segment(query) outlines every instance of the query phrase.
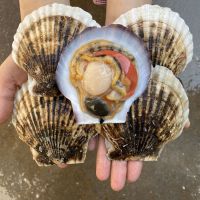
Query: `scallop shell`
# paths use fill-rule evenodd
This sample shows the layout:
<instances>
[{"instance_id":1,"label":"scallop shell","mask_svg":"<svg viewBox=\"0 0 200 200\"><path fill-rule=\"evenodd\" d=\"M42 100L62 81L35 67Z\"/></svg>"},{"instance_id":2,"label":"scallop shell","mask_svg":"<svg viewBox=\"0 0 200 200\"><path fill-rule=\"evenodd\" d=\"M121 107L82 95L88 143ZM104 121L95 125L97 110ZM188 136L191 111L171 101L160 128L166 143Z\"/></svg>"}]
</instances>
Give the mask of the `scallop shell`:
<instances>
[{"instance_id":1,"label":"scallop shell","mask_svg":"<svg viewBox=\"0 0 200 200\"><path fill-rule=\"evenodd\" d=\"M180 82L169 69L160 66L156 66L153 71L151 80L147 90L140 98L136 100L128 113L126 123L122 124L106 124L101 126L101 132L107 140L108 156L110 159L119 160L137 160L152 161L157 160L165 144L177 138L181 133L188 118L189 112L189 105L188 98Z\"/></svg>"},{"instance_id":2,"label":"scallop shell","mask_svg":"<svg viewBox=\"0 0 200 200\"><path fill-rule=\"evenodd\" d=\"M126 115L132 104L134 100L138 98L145 90L148 84L150 78L151 70L151 66L149 58L148 53L141 39L140 39L133 33L126 28L120 25L111 25L105 27L97 28L95 27L86 29L73 40L67 47L63 52L60 59L56 73L56 78L59 89L65 97L66 97L71 101L75 115L77 116L77 122L80 124L95 124L101 122L102 118L92 116L86 112L82 110L78 92L76 88L72 83L71 79L71 74L70 67L72 62L77 63L75 59L80 60L81 55L86 53L81 51L86 48L86 52L92 52L92 54L101 50L110 50L115 51L127 56L130 60L130 61L135 63L138 79L137 85L133 95L124 102L120 108L119 112L116 113L113 118L106 118L102 120L106 123L121 123L126 121ZM129 45L132 41L133 46ZM98 74L96 74L97 80L98 78Z\"/></svg>"},{"instance_id":3,"label":"scallop shell","mask_svg":"<svg viewBox=\"0 0 200 200\"><path fill-rule=\"evenodd\" d=\"M30 91L30 83L25 83L22 87L18 92L16 96L14 108L12 121L16 129L20 139L30 146L34 159L38 165L42 166L42 165L46 166L54 164L63 163L73 164L74 163L80 163L84 162L86 155L88 143L89 139L96 133L93 126L82 126L77 125L72 109L70 102L63 96L59 96L53 97L32 95Z\"/></svg>"},{"instance_id":4,"label":"scallop shell","mask_svg":"<svg viewBox=\"0 0 200 200\"><path fill-rule=\"evenodd\" d=\"M12 56L16 64L23 69L34 79L37 84L34 83L33 92L39 94L44 94L53 95L58 93L58 92L55 80L55 73L60 56L61 53L64 47L70 43L73 38L81 32L87 27L94 26L99 26L92 18L90 14L77 7L72 7L60 4L52 4L40 8L27 16L19 26L16 33L14 37Z\"/></svg>"},{"instance_id":5,"label":"scallop shell","mask_svg":"<svg viewBox=\"0 0 200 200\"><path fill-rule=\"evenodd\" d=\"M150 53L151 58L153 66L159 65L164 66L172 70L174 74L178 75L183 71L188 63L192 60L193 52L193 39L188 27L183 19L175 12L168 8L164 8L156 5L145 5L139 8L135 8L120 16L114 23L117 24L121 24L127 27L136 34L143 39Z\"/></svg>"}]
</instances>

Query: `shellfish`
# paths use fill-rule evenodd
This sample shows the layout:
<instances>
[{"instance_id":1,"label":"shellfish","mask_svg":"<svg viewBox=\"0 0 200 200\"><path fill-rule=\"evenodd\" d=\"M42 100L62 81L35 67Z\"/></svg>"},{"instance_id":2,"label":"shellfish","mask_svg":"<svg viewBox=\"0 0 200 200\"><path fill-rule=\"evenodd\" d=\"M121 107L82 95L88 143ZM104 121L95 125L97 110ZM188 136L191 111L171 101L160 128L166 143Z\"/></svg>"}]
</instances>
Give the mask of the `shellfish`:
<instances>
[{"instance_id":1,"label":"shellfish","mask_svg":"<svg viewBox=\"0 0 200 200\"><path fill-rule=\"evenodd\" d=\"M81 9L57 4L53 4L39 9L26 18L19 27L14 39L12 55L16 63L28 73L29 80L16 95L15 106L13 114L13 123L21 139L29 145L35 161L40 165L48 165L64 163L84 163L89 139L100 131L107 141L108 157L115 160L156 160L166 143L177 138L181 133L188 118L189 111L188 98L182 86L173 74L179 74L191 60L193 47L192 37L186 24L177 14L166 8L148 5L130 11L119 18L114 25L100 28L90 15ZM143 40L150 53L154 68L150 82L151 67L147 51L144 46ZM60 95L57 84L60 90L68 99ZM97 125L90 125L101 122L106 124ZM91 124L89 125L77 125L82 124ZM143 41L137 37L141 37Z\"/></svg>"},{"instance_id":2,"label":"shellfish","mask_svg":"<svg viewBox=\"0 0 200 200\"><path fill-rule=\"evenodd\" d=\"M119 160L143 160L147 161L152 160L157 160L165 144L177 138L181 133L188 118L189 112L189 105L188 98L184 90L182 85L169 69L157 65L153 70L152 75L149 85L145 93L134 102L127 116L126 124L105 124L101 125L101 132L107 140L108 156L110 159Z\"/></svg>"},{"instance_id":3,"label":"shellfish","mask_svg":"<svg viewBox=\"0 0 200 200\"><path fill-rule=\"evenodd\" d=\"M90 125L78 125L75 119L70 102L63 96L59 96L53 97L32 95L30 91L31 84L28 82L23 85L16 95L15 101L12 121L16 129L20 139L29 145L33 154L33 157L37 164L41 166L46 166L54 164L66 163L71 164L76 163L80 163L84 162L86 155L87 150L88 142L91 137L96 134L94 127Z\"/></svg>"},{"instance_id":4,"label":"shellfish","mask_svg":"<svg viewBox=\"0 0 200 200\"><path fill-rule=\"evenodd\" d=\"M192 35L189 30L189 28L186 24L184 20L180 17L178 13L174 12L170 9L161 7L157 5L145 5L138 8L134 8L126 13L121 15L114 23L117 24L121 24L126 27L140 37L145 42L146 46L149 51L151 60L154 67L158 65L164 66L172 70L174 74L178 75L183 71L188 63L192 60L193 52L193 42Z\"/></svg>"},{"instance_id":5,"label":"shellfish","mask_svg":"<svg viewBox=\"0 0 200 200\"><path fill-rule=\"evenodd\" d=\"M79 8L75 7L66 6L61 4L52 4L40 8L27 16L19 26L16 33L14 37L12 56L17 65L26 71L33 81L33 92L40 95L47 94L52 96L59 93L56 84L55 77L55 73L60 56L61 53L64 47L69 44L74 37L78 34L82 32L86 28L92 26L99 26L92 18L90 14L86 12Z\"/></svg>"},{"instance_id":6,"label":"shellfish","mask_svg":"<svg viewBox=\"0 0 200 200\"><path fill-rule=\"evenodd\" d=\"M59 89L72 103L74 113L76 114L78 123L83 124L90 124L102 122L109 122L120 123L125 122L127 113L133 101L139 97L143 93L147 86L150 78L151 66L147 51L142 41L133 33L126 28L120 25L110 25L110 26L98 28L95 27L86 29L81 33L66 47L61 56L56 73L56 78ZM134 45L129 45L130 42Z\"/></svg>"}]
</instances>

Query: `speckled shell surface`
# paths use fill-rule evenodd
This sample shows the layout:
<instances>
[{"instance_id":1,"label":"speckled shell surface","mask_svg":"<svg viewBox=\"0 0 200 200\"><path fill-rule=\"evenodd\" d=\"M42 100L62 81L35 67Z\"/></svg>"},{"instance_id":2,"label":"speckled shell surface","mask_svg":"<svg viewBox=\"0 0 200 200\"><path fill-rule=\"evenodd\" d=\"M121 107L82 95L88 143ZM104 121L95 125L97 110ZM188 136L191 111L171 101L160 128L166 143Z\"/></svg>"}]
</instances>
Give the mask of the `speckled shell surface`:
<instances>
[{"instance_id":1,"label":"speckled shell surface","mask_svg":"<svg viewBox=\"0 0 200 200\"><path fill-rule=\"evenodd\" d=\"M114 23L117 24L121 24L127 27L141 38L142 38L145 43L149 51L153 66L160 65L164 66L172 70L174 74L178 75L183 71L188 63L192 60L193 52L193 40L189 28L186 24L184 20L180 17L178 13L174 12L170 8L165 8L155 5L145 5L139 8L135 8L120 16Z\"/></svg>"},{"instance_id":2,"label":"speckled shell surface","mask_svg":"<svg viewBox=\"0 0 200 200\"><path fill-rule=\"evenodd\" d=\"M146 161L157 160L165 144L177 138L181 133L188 119L189 111L189 105L188 98L179 80L175 77L171 71L164 67L156 66L153 71L152 77L147 90L140 98L136 100L128 113L126 123L122 124L104 124L101 128L101 132L107 141L108 155L109 158L115 160L144 160Z\"/></svg>"},{"instance_id":3,"label":"speckled shell surface","mask_svg":"<svg viewBox=\"0 0 200 200\"><path fill-rule=\"evenodd\" d=\"M96 133L93 126L81 126L77 125L75 117L73 113L71 105L69 101L63 96L52 97L46 96L38 96L30 94L30 84L26 82L18 92L16 96L14 108L12 121L16 129L20 139L30 146L34 159L38 165L45 166L56 164L65 163L69 164L80 163L84 162L86 155L88 143L89 139Z\"/></svg>"},{"instance_id":4,"label":"speckled shell surface","mask_svg":"<svg viewBox=\"0 0 200 200\"><path fill-rule=\"evenodd\" d=\"M87 27L94 26L99 26L92 18L90 14L77 7L73 7L60 4L52 4L40 8L27 16L19 26L16 33L14 37L12 56L15 62L18 66L22 68L34 79L36 83L33 89L34 93L43 95L44 94L53 95L58 93L58 92L55 80L55 73L60 56L61 53L64 47L69 44L74 37L81 32Z\"/></svg>"}]
</instances>

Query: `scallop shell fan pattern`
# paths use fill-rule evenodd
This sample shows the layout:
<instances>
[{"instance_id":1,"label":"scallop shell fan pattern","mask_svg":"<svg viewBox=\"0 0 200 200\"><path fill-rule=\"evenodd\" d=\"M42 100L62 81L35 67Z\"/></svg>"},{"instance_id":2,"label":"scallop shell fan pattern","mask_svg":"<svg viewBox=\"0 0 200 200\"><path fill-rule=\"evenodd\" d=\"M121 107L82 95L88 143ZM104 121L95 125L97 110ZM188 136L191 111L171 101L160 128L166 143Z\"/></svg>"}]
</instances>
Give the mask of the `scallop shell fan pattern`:
<instances>
[{"instance_id":1,"label":"scallop shell fan pattern","mask_svg":"<svg viewBox=\"0 0 200 200\"><path fill-rule=\"evenodd\" d=\"M80 163L84 162L86 155L87 150L88 142L91 137L96 134L96 132L93 126L89 125L81 126L83 125L77 125L76 121L71 105L70 101L63 96L52 97L46 96L38 96L30 94L30 84L26 82L18 92L16 96L14 108L12 121L16 129L20 139L30 146L31 150L33 153L33 157L39 165L46 166L54 164L66 163L71 164L76 163Z\"/></svg>"},{"instance_id":2,"label":"scallop shell fan pattern","mask_svg":"<svg viewBox=\"0 0 200 200\"><path fill-rule=\"evenodd\" d=\"M66 46L72 41L74 37L84 30L86 28L92 26L99 26L92 18L90 14L84 11L80 8L73 7L60 4L52 4L40 8L27 16L19 26L16 33L14 37L12 56L16 64L27 72L29 76L33 78L36 84L34 82L33 92L40 95L47 94L52 96L59 93L57 87L55 79L55 73L60 56L63 49Z\"/></svg>"},{"instance_id":3,"label":"scallop shell fan pattern","mask_svg":"<svg viewBox=\"0 0 200 200\"><path fill-rule=\"evenodd\" d=\"M141 97L134 102L127 116L126 124L106 124L101 126L101 132L105 137L107 141L108 155L109 158L115 160L143 160L147 161L152 160L157 160L162 150L167 143L177 138L181 133L188 118L189 112L189 105L188 98L179 80L175 77L171 71L164 67L158 66L155 68L147 90Z\"/></svg>"},{"instance_id":4,"label":"scallop shell fan pattern","mask_svg":"<svg viewBox=\"0 0 200 200\"><path fill-rule=\"evenodd\" d=\"M140 37L145 42L146 46L149 51L151 61L153 66L159 65L164 66L172 70L175 75L179 75L186 67L188 63L192 60L193 52L193 38L190 32L189 28L185 22L180 16L179 14L173 11L169 8L161 7L157 5L145 5L138 8L134 8L126 13L121 15L114 23L123 25Z\"/></svg>"}]
</instances>

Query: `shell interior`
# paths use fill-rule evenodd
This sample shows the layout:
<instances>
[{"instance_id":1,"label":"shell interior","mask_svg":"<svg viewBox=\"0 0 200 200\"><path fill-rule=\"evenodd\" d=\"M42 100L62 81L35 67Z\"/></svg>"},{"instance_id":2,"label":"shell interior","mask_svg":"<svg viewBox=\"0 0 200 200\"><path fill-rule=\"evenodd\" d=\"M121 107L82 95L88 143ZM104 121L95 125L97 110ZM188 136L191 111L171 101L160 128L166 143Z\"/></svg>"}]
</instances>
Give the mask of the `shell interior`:
<instances>
[{"instance_id":1,"label":"shell interior","mask_svg":"<svg viewBox=\"0 0 200 200\"><path fill-rule=\"evenodd\" d=\"M79 163L84 162L86 156L88 140L101 129L101 134L107 139L108 157L115 160L157 160L165 144L177 138L181 133L188 118L189 111L188 98L182 86L173 74L177 75L183 71L192 58L193 50L192 36L188 27L178 14L167 8L162 8L158 6L147 5L128 11L114 22L121 25L112 25L107 27L95 28L100 26L92 19L91 15L81 9L59 4L52 4L38 9L24 19L20 25L14 38L12 55L15 62L29 74L29 82L23 85L21 89L16 95L15 106L13 113L13 123L19 135L20 139L29 145L35 161L40 165L48 166L53 164L68 163ZM97 56L98 51L110 51L122 54L135 65L138 80L132 95L124 101L122 97L110 86L117 70L122 72L119 60L114 57L104 55ZM86 71L85 67L80 68L89 73L83 77L85 90L80 87L74 87L71 74L73 70L72 64L80 66L84 59L92 61ZM107 76L99 76L100 72L92 76L92 81L96 82L95 92L87 78L91 77L90 72L97 66L105 70ZM112 98L118 98L119 107L112 104L114 112L111 116L107 101L102 101L102 97L106 92L107 98L112 101ZM154 69L149 85L148 85L151 69L147 51L138 36L143 40L149 52ZM105 63L111 62L114 69L111 73ZM100 126L86 125L77 124L94 124L102 122L108 123ZM95 108L98 112L98 116L91 115ZM60 95L56 84L65 96ZM81 105L84 101L85 111ZM108 78L110 73L113 79ZM97 82L99 77L101 81Z\"/></svg>"},{"instance_id":2,"label":"shell interior","mask_svg":"<svg viewBox=\"0 0 200 200\"><path fill-rule=\"evenodd\" d=\"M72 71L71 66L78 66L83 56L85 60L85 58L88 53L94 57L90 58L93 62L102 62L102 60L112 60L111 56L96 57L99 51L107 51L116 52L126 56L129 60L135 64L136 71L138 79L134 94L125 101L120 102L121 106L118 111L112 118L103 118L104 123L120 123L125 122L127 113L133 101L139 97L143 93L147 86L150 78L151 71L151 67L150 62L148 57L148 53L144 46L143 42L134 34L129 31L124 27L119 25L112 25L107 27L97 28L88 28L76 37L64 50L61 56L56 73L56 78L58 86L60 90L72 103L73 109L76 115L78 123L83 124L92 124L101 122L102 117L92 115L88 112L83 110L81 106L80 99L81 99L79 94L80 88L73 84L71 77L75 71ZM98 105L101 104L104 109L104 115L106 112L104 101L103 103L99 101L100 95L91 95L89 101L90 105L95 105L96 101ZM95 87L98 88L98 84L105 84L105 79L98 81ZM99 73L93 74L92 79L99 79ZM87 73L83 66L83 73ZM121 74L122 69L119 65L119 68ZM109 91L114 91L112 86ZM80 77L80 84L83 78L85 78ZM129 45L130 41L131 41L133 45ZM116 61L115 58L112 64ZM107 76L108 72L104 75ZM116 71L112 72L116 74ZM101 110L101 106L99 106Z\"/></svg>"}]
</instances>

